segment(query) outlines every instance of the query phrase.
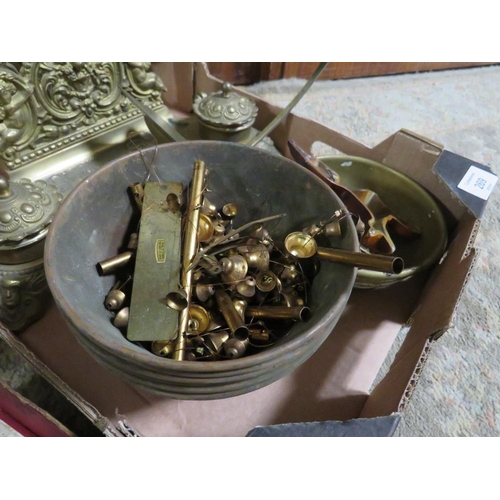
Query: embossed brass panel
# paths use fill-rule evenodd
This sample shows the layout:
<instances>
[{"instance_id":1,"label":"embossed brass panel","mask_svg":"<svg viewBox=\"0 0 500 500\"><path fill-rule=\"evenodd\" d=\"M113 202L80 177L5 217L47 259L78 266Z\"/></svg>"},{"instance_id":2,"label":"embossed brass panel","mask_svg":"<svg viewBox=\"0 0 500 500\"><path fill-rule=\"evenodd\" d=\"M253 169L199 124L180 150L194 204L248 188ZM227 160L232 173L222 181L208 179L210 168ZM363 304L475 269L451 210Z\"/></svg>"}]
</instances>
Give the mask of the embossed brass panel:
<instances>
[{"instance_id":1,"label":"embossed brass panel","mask_svg":"<svg viewBox=\"0 0 500 500\"><path fill-rule=\"evenodd\" d=\"M128 135L146 132L147 128L140 110L119 91L122 87L137 101L156 111L164 119L168 119L172 114L163 104L161 93L166 90L160 78L151 71L151 63L145 62L25 62L16 66L0 62L0 165L12 172L11 179L15 180L25 177L33 179L46 179L55 172L70 170L85 162L92 162L97 154L125 141Z\"/></svg>"}]
</instances>

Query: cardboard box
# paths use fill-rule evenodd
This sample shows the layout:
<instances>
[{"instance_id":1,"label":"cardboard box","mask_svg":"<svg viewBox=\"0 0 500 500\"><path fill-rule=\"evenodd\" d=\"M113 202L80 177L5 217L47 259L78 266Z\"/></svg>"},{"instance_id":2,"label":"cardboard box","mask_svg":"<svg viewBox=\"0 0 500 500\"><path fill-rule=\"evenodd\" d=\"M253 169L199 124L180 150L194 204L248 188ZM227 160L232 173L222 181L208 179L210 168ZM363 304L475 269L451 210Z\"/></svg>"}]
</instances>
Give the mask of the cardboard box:
<instances>
[{"instance_id":1,"label":"cardboard box","mask_svg":"<svg viewBox=\"0 0 500 500\"><path fill-rule=\"evenodd\" d=\"M488 168L449 152L440 145L406 130L399 131L372 149L316 122L292 114L270 136L283 155L291 157L286 144L292 138L303 150L310 151L314 142L321 141L348 155L363 157L383 163L406 174L431 192L442 204L449 229L449 243L445 255L429 275L417 276L406 282L378 291L354 290L345 311L330 337L308 361L292 374L253 393L219 401L179 401L164 399L137 391L97 364L78 344L53 304L45 316L20 336L21 341L59 377L115 425L119 425L119 414L126 416L128 425L142 435L153 436L336 435L392 435L409 402L432 347L451 325L476 257L474 241L485 202L457 189L458 184L472 164L483 170ZM211 92L220 89L220 82L209 74L204 63L154 63L154 69L166 84L165 104L179 117L191 112L191 104L197 91ZM260 99L250 96L258 103L259 113L255 127L260 130L281 110ZM372 385L398 334L405 334L405 338L390 367L376 386Z\"/></svg>"}]
</instances>

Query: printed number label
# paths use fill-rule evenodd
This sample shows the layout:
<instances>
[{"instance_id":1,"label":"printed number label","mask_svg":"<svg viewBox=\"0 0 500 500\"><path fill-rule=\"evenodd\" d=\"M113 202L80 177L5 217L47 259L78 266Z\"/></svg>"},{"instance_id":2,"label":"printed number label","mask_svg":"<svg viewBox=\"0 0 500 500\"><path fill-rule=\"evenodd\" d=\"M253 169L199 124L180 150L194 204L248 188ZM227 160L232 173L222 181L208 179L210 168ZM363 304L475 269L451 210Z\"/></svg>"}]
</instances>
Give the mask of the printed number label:
<instances>
[{"instance_id":1,"label":"printed number label","mask_svg":"<svg viewBox=\"0 0 500 500\"><path fill-rule=\"evenodd\" d=\"M484 200L488 199L498 179L498 177L494 174L474 166L471 166L458 185L458 188Z\"/></svg>"}]
</instances>

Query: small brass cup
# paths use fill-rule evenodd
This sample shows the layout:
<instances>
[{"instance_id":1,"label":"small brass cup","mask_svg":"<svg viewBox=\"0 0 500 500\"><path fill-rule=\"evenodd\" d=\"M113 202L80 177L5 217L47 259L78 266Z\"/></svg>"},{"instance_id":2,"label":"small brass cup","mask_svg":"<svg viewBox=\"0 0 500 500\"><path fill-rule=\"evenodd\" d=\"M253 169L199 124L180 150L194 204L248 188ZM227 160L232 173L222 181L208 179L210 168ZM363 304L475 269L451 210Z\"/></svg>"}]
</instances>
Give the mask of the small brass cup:
<instances>
[{"instance_id":1,"label":"small brass cup","mask_svg":"<svg viewBox=\"0 0 500 500\"><path fill-rule=\"evenodd\" d=\"M338 249L317 247L316 241L310 235L300 232L293 232L285 238L285 247L288 252L298 258L309 258L315 256L319 259L340 264L348 265L364 269L369 269L383 272L391 274L398 274L402 272L404 268L404 262L400 257L386 256L369 254Z\"/></svg>"}]
</instances>

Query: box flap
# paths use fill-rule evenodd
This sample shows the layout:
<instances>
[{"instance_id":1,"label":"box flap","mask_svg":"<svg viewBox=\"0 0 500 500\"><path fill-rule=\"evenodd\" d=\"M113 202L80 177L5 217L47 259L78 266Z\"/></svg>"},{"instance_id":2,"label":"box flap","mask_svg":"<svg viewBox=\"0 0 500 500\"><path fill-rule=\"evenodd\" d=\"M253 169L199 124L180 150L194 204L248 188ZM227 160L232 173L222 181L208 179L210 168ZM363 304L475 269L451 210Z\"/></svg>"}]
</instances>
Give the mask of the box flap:
<instances>
[{"instance_id":1,"label":"box flap","mask_svg":"<svg viewBox=\"0 0 500 500\"><path fill-rule=\"evenodd\" d=\"M470 233L465 227L453 242L447 254L437 267L422 293L419 303L409 321L410 325L407 335L386 376L374 389L370 395L361 413L361 417L370 417L380 415L388 415L395 411L403 411L410 398L429 353L433 343L450 327L459 302L475 262L476 253L474 248L468 246Z\"/></svg>"},{"instance_id":2,"label":"box flap","mask_svg":"<svg viewBox=\"0 0 500 500\"><path fill-rule=\"evenodd\" d=\"M460 228L441 261L435 268L421 295L417 306L411 318L411 328L420 330L423 336L427 337L446 330L451 324L460 299L476 260L476 252L470 243L472 228L476 221L471 217L460 222Z\"/></svg>"},{"instance_id":3,"label":"box flap","mask_svg":"<svg viewBox=\"0 0 500 500\"><path fill-rule=\"evenodd\" d=\"M433 344L434 340L418 337L418 334L412 335L411 328L405 340L392 365L389 371L383 379L373 390L360 414L360 418L371 418L382 415L390 415L394 412L404 412L407 404L417 383Z\"/></svg>"},{"instance_id":4,"label":"box flap","mask_svg":"<svg viewBox=\"0 0 500 500\"><path fill-rule=\"evenodd\" d=\"M477 218L481 217L487 204L487 200L496 182L497 176L491 172L490 168L470 160L466 158L446 150L444 150L434 167L434 170L444 183L449 187L451 191Z\"/></svg>"},{"instance_id":5,"label":"box flap","mask_svg":"<svg viewBox=\"0 0 500 500\"><path fill-rule=\"evenodd\" d=\"M443 182L433 169L442 153L442 148L429 140L405 130L401 130L392 136L392 141L385 141L374 148L377 160L405 174L417 182L432 194L439 202L449 226L450 227L465 214L466 208L454 194L448 185Z\"/></svg>"}]
</instances>

